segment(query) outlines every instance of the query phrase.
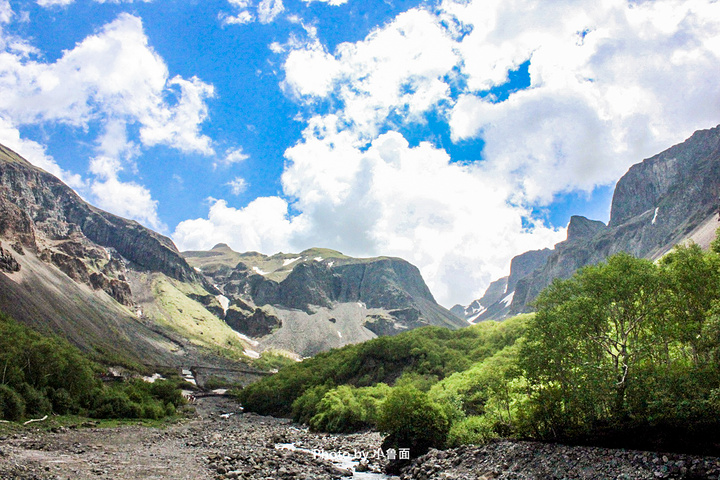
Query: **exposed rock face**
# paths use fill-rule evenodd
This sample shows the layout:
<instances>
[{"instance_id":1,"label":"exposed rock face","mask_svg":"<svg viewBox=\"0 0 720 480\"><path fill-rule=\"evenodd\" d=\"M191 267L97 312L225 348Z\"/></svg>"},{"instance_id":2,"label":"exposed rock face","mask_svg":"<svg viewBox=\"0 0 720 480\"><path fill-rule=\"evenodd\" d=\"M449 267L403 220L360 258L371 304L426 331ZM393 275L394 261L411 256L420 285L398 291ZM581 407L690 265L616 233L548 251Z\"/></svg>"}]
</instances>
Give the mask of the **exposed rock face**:
<instances>
[{"instance_id":1,"label":"exposed rock face","mask_svg":"<svg viewBox=\"0 0 720 480\"><path fill-rule=\"evenodd\" d=\"M555 278L567 278L581 267L599 262L611 255L623 251L639 257L657 259L678 243L693 236L693 232L705 226L713 229L720 201L720 126L715 128L696 132L686 141L631 167L617 183L612 201L611 216L608 226L582 217L572 217L568 229L568 239L556 245L546 264L518 282L510 314L530 310L529 303Z\"/></svg>"},{"instance_id":2,"label":"exposed rock face","mask_svg":"<svg viewBox=\"0 0 720 480\"><path fill-rule=\"evenodd\" d=\"M506 294L512 294L512 302L509 308L499 309L480 301L488 309L477 319L500 318L532 310L530 304L538 294L556 278L568 278L581 267L597 263L618 252L626 252L639 257L655 259L666 253L676 244L689 238L704 246L708 245L717 226L716 218L720 211L720 127L696 132L686 141L631 167L617 183L613 197L609 225L580 216L572 216L568 225L566 241L557 244L553 250L528 252L513 259Z\"/></svg>"},{"instance_id":3,"label":"exposed rock face","mask_svg":"<svg viewBox=\"0 0 720 480\"><path fill-rule=\"evenodd\" d=\"M14 257L11 252L3 248L0 242L0 270L7 272L16 272L20 270L20 265Z\"/></svg>"},{"instance_id":4,"label":"exposed rock face","mask_svg":"<svg viewBox=\"0 0 720 480\"><path fill-rule=\"evenodd\" d=\"M296 254L281 254L267 256L252 252L241 254L233 251L222 243L207 252L184 252L185 257L228 297L233 301L225 316L226 322L242 333L255 337L270 336L260 341L276 347L284 346L288 328L316 340L293 344L294 351L303 356L316 353L321 350L371 338L375 335L389 335L426 325L435 325L458 328L468 324L437 304L416 267L401 259L384 257L369 259L355 259L327 249L312 249ZM331 339L319 338L320 332Z\"/></svg>"},{"instance_id":5,"label":"exposed rock face","mask_svg":"<svg viewBox=\"0 0 720 480\"><path fill-rule=\"evenodd\" d=\"M0 246L0 310L37 330L59 334L82 349L107 360L158 365L199 364L210 362L217 364L229 361L217 356L217 345L237 350L243 347L214 340L225 334L237 343L242 343L227 325L207 312L220 326L205 332L190 314L202 317L203 306L195 304L178 290L175 298L156 300L151 289L142 287L158 276L168 277L201 296L208 296L224 314L216 298L204 288L205 279L189 266L169 239L134 222L109 214L86 203L72 190L55 177L32 165L7 148L0 146L0 239L13 250ZM183 318L155 322L179 302L185 302L187 322L198 328L197 337L191 337L176 326ZM157 312L150 316L146 315L146 307L157 303ZM204 333L211 339L201 344Z\"/></svg>"},{"instance_id":6,"label":"exposed rock face","mask_svg":"<svg viewBox=\"0 0 720 480\"><path fill-rule=\"evenodd\" d=\"M71 257L79 258L76 254L85 254L99 246L111 249L140 269L162 272L172 278L183 281L199 281L200 277L192 270L181 256L170 239L148 229L135 222L121 218L98 209L86 203L72 190L55 177L33 166L10 150L0 145L0 237L14 240L32 251L51 250L44 256L53 262L53 256L58 250ZM81 267L71 265L72 261L58 256L58 262L73 273L84 278ZM61 246L70 241L75 245Z\"/></svg>"}]
</instances>

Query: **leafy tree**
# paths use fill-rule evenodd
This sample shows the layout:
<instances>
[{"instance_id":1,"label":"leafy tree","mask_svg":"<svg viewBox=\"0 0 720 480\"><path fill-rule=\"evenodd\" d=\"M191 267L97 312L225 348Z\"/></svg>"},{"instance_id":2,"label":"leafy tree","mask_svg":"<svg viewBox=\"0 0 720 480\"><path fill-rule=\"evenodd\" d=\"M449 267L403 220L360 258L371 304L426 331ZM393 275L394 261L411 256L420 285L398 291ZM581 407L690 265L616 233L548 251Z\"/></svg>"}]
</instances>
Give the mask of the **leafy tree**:
<instances>
[{"instance_id":1,"label":"leafy tree","mask_svg":"<svg viewBox=\"0 0 720 480\"><path fill-rule=\"evenodd\" d=\"M410 386L394 388L382 406L378 420L378 429L388 435L383 444L384 448L409 448L411 456L419 456L427 452L431 448L441 448L445 446L450 425L443 409L429 398L428 394Z\"/></svg>"},{"instance_id":2,"label":"leafy tree","mask_svg":"<svg viewBox=\"0 0 720 480\"><path fill-rule=\"evenodd\" d=\"M662 333L666 332L662 305L664 286L657 267L650 261L638 259L626 254L618 254L609 258L607 263L586 267L569 280L557 280L539 295L536 303L538 310L527 331L526 340L520 353L520 363L534 389L533 406L538 414L547 416L551 431L537 433L557 435L559 430L573 429L586 430L599 419L620 420L628 416L626 395L631 384L637 380L639 366L668 347Z\"/></svg>"}]
</instances>

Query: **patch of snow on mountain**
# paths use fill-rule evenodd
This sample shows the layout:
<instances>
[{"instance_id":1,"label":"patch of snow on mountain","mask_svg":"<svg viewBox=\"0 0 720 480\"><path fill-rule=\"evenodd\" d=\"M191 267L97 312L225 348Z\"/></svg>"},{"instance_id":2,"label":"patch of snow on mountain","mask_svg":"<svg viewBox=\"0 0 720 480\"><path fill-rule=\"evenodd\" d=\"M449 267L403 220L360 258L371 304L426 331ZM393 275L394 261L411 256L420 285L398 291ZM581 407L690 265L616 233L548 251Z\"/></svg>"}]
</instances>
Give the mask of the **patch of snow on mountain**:
<instances>
[{"instance_id":1,"label":"patch of snow on mountain","mask_svg":"<svg viewBox=\"0 0 720 480\"><path fill-rule=\"evenodd\" d=\"M261 355L257 352L253 350L248 349L244 349L244 354L249 357L255 359L261 358L260 357Z\"/></svg>"},{"instance_id":2,"label":"patch of snow on mountain","mask_svg":"<svg viewBox=\"0 0 720 480\"><path fill-rule=\"evenodd\" d=\"M298 258L288 259L284 260L283 265L283 266L287 266L301 259L303 257L296 257Z\"/></svg>"},{"instance_id":3,"label":"patch of snow on mountain","mask_svg":"<svg viewBox=\"0 0 720 480\"><path fill-rule=\"evenodd\" d=\"M487 307L481 306L483 307L478 310L477 310L471 314L471 316L466 320L470 323L474 323L478 318L480 316L487 311Z\"/></svg>"},{"instance_id":4,"label":"patch of snow on mountain","mask_svg":"<svg viewBox=\"0 0 720 480\"><path fill-rule=\"evenodd\" d=\"M342 339L342 335L340 331L337 331L337 333L340 339L341 337Z\"/></svg>"},{"instance_id":5,"label":"patch of snow on mountain","mask_svg":"<svg viewBox=\"0 0 720 480\"><path fill-rule=\"evenodd\" d=\"M656 222L659 210L659 207L656 207L653 218L651 223L653 226Z\"/></svg>"},{"instance_id":6,"label":"patch of snow on mountain","mask_svg":"<svg viewBox=\"0 0 720 480\"><path fill-rule=\"evenodd\" d=\"M314 261L319 262L321 262L323 259L323 257L316 257L315 256Z\"/></svg>"},{"instance_id":7,"label":"patch of snow on mountain","mask_svg":"<svg viewBox=\"0 0 720 480\"><path fill-rule=\"evenodd\" d=\"M201 273L202 273L202 269L201 269L197 267L193 267L196 272Z\"/></svg>"},{"instance_id":8,"label":"patch of snow on mountain","mask_svg":"<svg viewBox=\"0 0 720 480\"><path fill-rule=\"evenodd\" d=\"M505 307L509 307L513 299L515 291L514 291L502 299L500 303L503 303Z\"/></svg>"},{"instance_id":9,"label":"patch of snow on mountain","mask_svg":"<svg viewBox=\"0 0 720 480\"><path fill-rule=\"evenodd\" d=\"M259 344L260 343L250 338L245 335L238 332L235 332L238 337L243 340L247 342L253 346L258 346Z\"/></svg>"},{"instance_id":10,"label":"patch of snow on mountain","mask_svg":"<svg viewBox=\"0 0 720 480\"><path fill-rule=\"evenodd\" d=\"M331 261L328 263L328 267L333 267L334 263L334 261Z\"/></svg>"},{"instance_id":11,"label":"patch of snow on mountain","mask_svg":"<svg viewBox=\"0 0 720 480\"><path fill-rule=\"evenodd\" d=\"M265 275L269 272L265 272L261 270L261 269L254 265L253 270L260 275Z\"/></svg>"},{"instance_id":12,"label":"patch of snow on mountain","mask_svg":"<svg viewBox=\"0 0 720 480\"><path fill-rule=\"evenodd\" d=\"M226 296L222 295L217 295L216 298L221 305L225 314L226 314L230 304L230 301Z\"/></svg>"}]
</instances>

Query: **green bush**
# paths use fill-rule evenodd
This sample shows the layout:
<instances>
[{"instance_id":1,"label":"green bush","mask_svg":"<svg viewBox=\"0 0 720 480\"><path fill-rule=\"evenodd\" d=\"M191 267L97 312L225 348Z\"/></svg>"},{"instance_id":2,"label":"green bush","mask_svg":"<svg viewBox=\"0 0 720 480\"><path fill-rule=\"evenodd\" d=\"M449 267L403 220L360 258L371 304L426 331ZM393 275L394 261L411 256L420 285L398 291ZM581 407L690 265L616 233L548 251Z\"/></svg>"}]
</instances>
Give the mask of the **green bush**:
<instances>
[{"instance_id":1,"label":"green bush","mask_svg":"<svg viewBox=\"0 0 720 480\"><path fill-rule=\"evenodd\" d=\"M27 383L23 383L17 390L17 392L23 399L25 403L25 413L28 415L42 415L50 413L52 410L52 404L45 394L37 390Z\"/></svg>"},{"instance_id":2,"label":"green bush","mask_svg":"<svg viewBox=\"0 0 720 480\"><path fill-rule=\"evenodd\" d=\"M317 405L316 409L317 413L311 418L309 424L312 430L334 433L344 433L356 431L369 426L364 420L363 410L362 405L358 399L353 387L347 386L340 386L326 393Z\"/></svg>"},{"instance_id":3,"label":"green bush","mask_svg":"<svg viewBox=\"0 0 720 480\"><path fill-rule=\"evenodd\" d=\"M411 456L415 457L424 454L431 448L441 448L445 447L449 426L449 422L443 409L436 403L430 400L428 394L413 387L409 386L393 389L381 407L377 425L379 430L388 435L383 444L384 447L403 448L409 448Z\"/></svg>"},{"instance_id":4,"label":"green bush","mask_svg":"<svg viewBox=\"0 0 720 480\"><path fill-rule=\"evenodd\" d=\"M25 413L25 403L22 397L12 389L6 385L0 385L0 417L6 420L13 421L21 420Z\"/></svg>"},{"instance_id":5,"label":"green bush","mask_svg":"<svg viewBox=\"0 0 720 480\"><path fill-rule=\"evenodd\" d=\"M447 443L449 447L456 447L469 444L482 444L497 436L492 426L486 417L482 416L472 416L463 419L452 424L448 434Z\"/></svg>"}]
</instances>

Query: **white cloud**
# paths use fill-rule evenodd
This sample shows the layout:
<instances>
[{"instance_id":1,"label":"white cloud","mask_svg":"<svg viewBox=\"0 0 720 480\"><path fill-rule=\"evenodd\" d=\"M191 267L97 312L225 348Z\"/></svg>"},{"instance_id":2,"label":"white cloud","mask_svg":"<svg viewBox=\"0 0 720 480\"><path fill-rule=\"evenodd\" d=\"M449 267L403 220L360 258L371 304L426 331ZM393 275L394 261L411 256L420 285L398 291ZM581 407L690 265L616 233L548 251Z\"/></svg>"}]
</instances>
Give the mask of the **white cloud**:
<instances>
[{"instance_id":1,"label":"white cloud","mask_svg":"<svg viewBox=\"0 0 720 480\"><path fill-rule=\"evenodd\" d=\"M133 182L123 182L114 177L105 180L92 182L91 191L95 198L95 204L99 207L122 217L134 219L147 226L161 232L166 231L167 227L160 220L157 214L157 201L153 199L148 189Z\"/></svg>"},{"instance_id":2,"label":"white cloud","mask_svg":"<svg viewBox=\"0 0 720 480\"><path fill-rule=\"evenodd\" d=\"M69 172L61 169L53 157L47 154L46 147L34 141L22 138L18 129L5 119L0 117L0 144L4 145L14 151L34 165L54 175L68 185L74 188L82 188L85 184L80 175Z\"/></svg>"},{"instance_id":3,"label":"white cloud","mask_svg":"<svg viewBox=\"0 0 720 480\"><path fill-rule=\"evenodd\" d=\"M229 15L223 12L218 16L224 25L241 25L251 23L257 20L261 23L266 24L270 23L285 10L282 0L259 0L256 6L252 0L228 0L228 3L232 6L235 11L235 15Z\"/></svg>"},{"instance_id":4,"label":"white cloud","mask_svg":"<svg viewBox=\"0 0 720 480\"><path fill-rule=\"evenodd\" d=\"M245 162L250 156L244 153L241 147L227 150L224 157L220 159L213 164L213 167L216 168L219 166L230 166L239 163Z\"/></svg>"},{"instance_id":5,"label":"white cloud","mask_svg":"<svg viewBox=\"0 0 720 480\"><path fill-rule=\"evenodd\" d=\"M559 0L554 2L483 0L444 0L437 12L417 7L400 15L359 42L342 44L330 52L311 27L305 40L272 45L276 53L285 55L285 89L299 101L308 124L301 141L286 151L287 165L281 181L297 215L288 218L288 205L275 198L273 214L252 217L263 223L263 229L249 221L256 208L232 209L220 200L213 205L209 217L182 223L175 232L176 241L211 247L212 236L201 242L201 235L219 234L236 249L258 249L268 254L279 249L327 246L355 255L399 255L417 264L438 300L447 305L479 296L490 280L506 273L512 255L551 245L564 237L564 230L553 230L532 217L533 208L547 206L557 194L610 184L634 163L688 137L695 129L715 126L720 120L720 83L714 80L720 70L720 3L709 0L657 0L649 3L622 0ZM446 122L454 142L483 141L482 159L469 165L453 163L443 149L426 143L411 147L394 126L410 129L430 112ZM499 98L487 92L508 82L509 73L529 60L530 87ZM252 238L233 241L246 228Z\"/></svg>"},{"instance_id":6,"label":"white cloud","mask_svg":"<svg viewBox=\"0 0 720 480\"><path fill-rule=\"evenodd\" d=\"M226 184L231 187L231 192L232 190L233 195L239 195L245 192L247 188L247 182L241 177L237 177Z\"/></svg>"},{"instance_id":7,"label":"white cloud","mask_svg":"<svg viewBox=\"0 0 720 480\"><path fill-rule=\"evenodd\" d=\"M261 23L269 23L273 21L278 15L284 11L284 6L281 0L261 0L257 8L258 14L258 18Z\"/></svg>"},{"instance_id":8,"label":"white cloud","mask_svg":"<svg viewBox=\"0 0 720 480\"><path fill-rule=\"evenodd\" d=\"M348 0L302 0L307 4L309 4L314 2L318 2L327 3L328 5L335 6L339 6L344 4L348 2Z\"/></svg>"},{"instance_id":9,"label":"white cloud","mask_svg":"<svg viewBox=\"0 0 720 480\"><path fill-rule=\"evenodd\" d=\"M157 204L146 187L132 181L120 181L119 176L146 146L163 145L182 151L211 155L215 152L210 138L200 132L200 127L207 117L206 100L214 95L213 87L194 77L188 80L178 76L171 78L164 60L149 46L140 18L122 13L117 19L83 40L53 63L46 63L36 60L35 50L23 43L5 41L6 47L0 54L0 114L4 120L4 138L11 137L21 125L58 123L82 128L87 131L94 128L100 131L96 139L96 155L90 160L89 171L94 177L86 184L90 201L116 214L133 218L153 228L166 229L157 216ZM30 160L77 187L81 184L79 177L62 172L38 143L18 140L14 142L30 153ZM135 141L129 139L129 129L139 131L139 139Z\"/></svg>"},{"instance_id":10,"label":"white cloud","mask_svg":"<svg viewBox=\"0 0 720 480\"><path fill-rule=\"evenodd\" d=\"M213 200L207 219L186 220L180 223L173 234L173 239L180 250L207 250L219 242L226 243L238 251L280 252L290 250L288 239L299 219L290 220L288 213L288 203L279 197L263 197L252 202L244 208L238 209L229 206L225 200Z\"/></svg>"},{"instance_id":11,"label":"white cloud","mask_svg":"<svg viewBox=\"0 0 720 480\"><path fill-rule=\"evenodd\" d=\"M387 26L374 31L362 42L341 44L333 55L328 54L310 30L310 41L289 53L284 66L286 75L285 84L294 92L308 101L334 93L345 107L338 113L343 121L367 140L377 135L379 126L391 114L400 114L411 121L418 120L423 113L449 97L449 86L446 78L458 61L452 36L445 29L438 18L423 9L412 9L401 14Z\"/></svg>"},{"instance_id":12,"label":"white cloud","mask_svg":"<svg viewBox=\"0 0 720 480\"><path fill-rule=\"evenodd\" d=\"M0 24L4 24L10 22L14 14L10 5L9 0L2 0L0 3Z\"/></svg>"},{"instance_id":13,"label":"white cloud","mask_svg":"<svg viewBox=\"0 0 720 480\"><path fill-rule=\"evenodd\" d=\"M75 2L75 0L37 0L38 5L45 7L62 6L66 6L71 4ZM95 2L103 4L104 3L118 4L125 3L134 3L135 1L147 3L151 2L153 0L94 0Z\"/></svg>"}]
</instances>

